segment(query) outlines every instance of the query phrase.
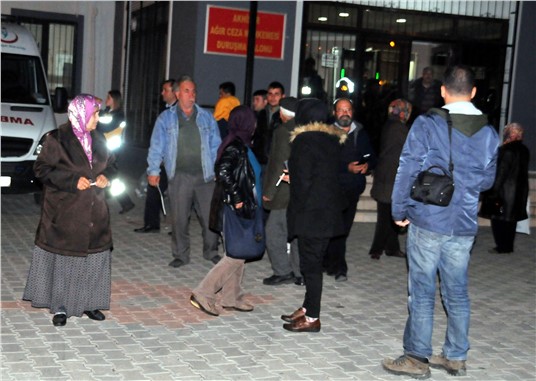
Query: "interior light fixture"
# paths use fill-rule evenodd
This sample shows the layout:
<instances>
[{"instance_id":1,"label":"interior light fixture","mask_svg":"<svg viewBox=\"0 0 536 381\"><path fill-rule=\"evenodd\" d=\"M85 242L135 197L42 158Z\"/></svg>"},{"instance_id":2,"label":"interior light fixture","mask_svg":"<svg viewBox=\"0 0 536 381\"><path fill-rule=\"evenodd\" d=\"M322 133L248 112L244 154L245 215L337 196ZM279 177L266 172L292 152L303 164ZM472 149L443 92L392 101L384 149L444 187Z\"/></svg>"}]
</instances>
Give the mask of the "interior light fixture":
<instances>
[{"instance_id":1,"label":"interior light fixture","mask_svg":"<svg viewBox=\"0 0 536 381\"><path fill-rule=\"evenodd\" d=\"M349 17L350 14L347 12L340 12L339 15L339 17Z\"/></svg>"},{"instance_id":2,"label":"interior light fixture","mask_svg":"<svg viewBox=\"0 0 536 381\"><path fill-rule=\"evenodd\" d=\"M404 18L400 18L395 20L397 21L395 22L400 23L405 23L408 21Z\"/></svg>"},{"instance_id":3,"label":"interior light fixture","mask_svg":"<svg viewBox=\"0 0 536 381\"><path fill-rule=\"evenodd\" d=\"M372 52L373 50L373 48L371 47L369 47L364 50L367 52Z\"/></svg>"},{"instance_id":4,"label":"interior light fixture","mask_svg":"<svg viewBox=\"0 0 536 381\"><path fill-rule=\"evenodd\" d=\"M328 18L324 16L320 16L319 18L318 16L318 21L324 22L328 20Z\"/></svg>"}]
</instances>

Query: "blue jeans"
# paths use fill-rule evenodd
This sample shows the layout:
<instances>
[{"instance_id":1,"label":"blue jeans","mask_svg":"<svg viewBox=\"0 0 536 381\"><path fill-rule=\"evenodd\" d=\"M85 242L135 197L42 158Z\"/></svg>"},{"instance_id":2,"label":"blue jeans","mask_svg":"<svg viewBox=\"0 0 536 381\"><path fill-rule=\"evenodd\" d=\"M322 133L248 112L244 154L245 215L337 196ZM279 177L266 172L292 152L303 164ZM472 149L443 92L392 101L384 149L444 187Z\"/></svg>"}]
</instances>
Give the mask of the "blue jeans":
<instances>
[{"instance_id":1,"label":"blue jeans","mask_svg":"<svg viewBox=\"0 0 536 381\"><path fill-rule=\"evenodd\" d=\"M430 358L432 354L432 338L437 274L439 270L441 296L447 315L447 329L442 353L450 360L466 360L469 347L468 335L470 316L470 304L467 286L468 282L467 275L470 253L474 240L474 236L449 236L436 233L423 229L411 224L408 231L407 254L409 267L408 282L408 306L409 314L404 333L404 353L424 358Z\"/></svg>"}]
</instances>

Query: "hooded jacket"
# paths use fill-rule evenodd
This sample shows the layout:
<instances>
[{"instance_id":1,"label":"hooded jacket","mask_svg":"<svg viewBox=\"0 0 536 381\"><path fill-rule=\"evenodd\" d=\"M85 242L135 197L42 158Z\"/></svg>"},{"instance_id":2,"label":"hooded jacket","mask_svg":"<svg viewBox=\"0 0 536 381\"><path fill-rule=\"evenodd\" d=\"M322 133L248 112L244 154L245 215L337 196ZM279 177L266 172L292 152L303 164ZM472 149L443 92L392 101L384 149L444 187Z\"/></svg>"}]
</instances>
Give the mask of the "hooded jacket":
<instances>
[{"instance_id":1,"label":"hooded jacket","mask_svg":"<svg viewBox=\"0 0 536 381\"><path fill-rule=\"evenodd\" d=\"M474 236L477 231L477 211L480 192L488 189L492 186L495 175L499 140L496 130L488 124L486 115L451 114L453 126L452 133L452 143L449 145L448 127L445 117L445 110L433 109L437 112L419 116L412 126L403 148L392 194L392 212L393 220L400 221L406 218L419 227L439 234L461 236ZM452 200L447 207L423 204L410 198L410 190L415 179L420 172L434 165L438 165L448 170L449 150L452 150L452 156L455 188Z\"/></svg>"},{"instance_id":2,"label":"hooded jacket","mask_svg":"<svg viewBox=\"0 0 536 381\"><path fill-rule=\"evenodd\" d=\"M339 161L342 145L348 136L344 131L333 126L321 123L313 123L297 127L291 134L291 151L288 163L290 178L290 198L287 210L288 239L298 236L314 237L321 238L332 237L344 234L343 211L348 205L338 180Z\"/></svg>"}]
</instances>

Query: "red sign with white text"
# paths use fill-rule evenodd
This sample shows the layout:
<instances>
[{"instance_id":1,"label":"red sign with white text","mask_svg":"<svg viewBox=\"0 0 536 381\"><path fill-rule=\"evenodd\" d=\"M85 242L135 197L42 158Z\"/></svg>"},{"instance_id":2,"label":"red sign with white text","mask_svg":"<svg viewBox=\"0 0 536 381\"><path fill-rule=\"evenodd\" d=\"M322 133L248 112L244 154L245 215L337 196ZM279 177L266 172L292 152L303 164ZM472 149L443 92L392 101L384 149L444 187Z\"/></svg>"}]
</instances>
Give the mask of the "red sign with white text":
<instances>
[{"instance_id":1,"label":"red sign with white text","mask_svg":"<svg viewBox=\"0 0 536 381\"><path fill-rule=\"evenodd\" d=\"M207 5L207 11L204 52L214 54L237 55L246 56L247 52L249 25L249 11L235 8L218 7ZM284 49L284 35L286 19L286 14L262 12L257 12L256 30L255 57L263 58L283 59Z\"/></svg>"}]
</instances>

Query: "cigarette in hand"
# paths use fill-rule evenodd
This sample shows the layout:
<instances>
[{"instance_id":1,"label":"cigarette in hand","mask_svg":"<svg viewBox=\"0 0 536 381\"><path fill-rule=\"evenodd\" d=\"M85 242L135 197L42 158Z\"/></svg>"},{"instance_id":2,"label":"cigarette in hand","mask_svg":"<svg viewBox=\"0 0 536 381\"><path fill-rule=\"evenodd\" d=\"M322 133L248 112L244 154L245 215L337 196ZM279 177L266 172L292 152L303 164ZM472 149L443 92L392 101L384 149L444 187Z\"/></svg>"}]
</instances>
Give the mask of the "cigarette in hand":
<instances>
[{"instance_id":1,"label":"cigarette in hand","mask_svg":"<svg viewBox=\"0 0 536 381\"><path fill-rule=\"evenodd\" d=\"M96 186L96 182L92 182L91 181L90 186Z\"/></svg>"},{"instance_id":2,"label":"cigarette in hand","mask_svg":"<svg viewBox=\"0 0 536 381\"><path fill-rule=\"evenodd\" d=\"M276 187L279 186L285 175L285 173L282 173L280 177L279 178L279 179L276 184Z\"/></svg>"}]
</instances>

